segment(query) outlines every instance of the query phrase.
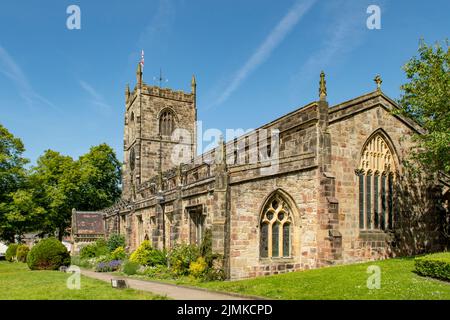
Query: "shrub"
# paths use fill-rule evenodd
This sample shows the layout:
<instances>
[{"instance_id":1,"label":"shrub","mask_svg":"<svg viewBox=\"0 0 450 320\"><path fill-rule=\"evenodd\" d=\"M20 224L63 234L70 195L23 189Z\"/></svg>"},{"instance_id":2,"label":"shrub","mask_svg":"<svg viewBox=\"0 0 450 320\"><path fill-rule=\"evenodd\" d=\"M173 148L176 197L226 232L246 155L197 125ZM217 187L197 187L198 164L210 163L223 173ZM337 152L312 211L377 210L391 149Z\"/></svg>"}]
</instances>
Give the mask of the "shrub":
<instances>
[{"instance_id":1,"label":"shrub","mask_svg":"<svg viewBox=\"0 0 450 320\"><path fill-rule=\"evenodd\" d=\"M144 274L149 277L153 278L164 279L171 279L172 277L172 275L168 267L164 265L158 265L153 267L149 267L145 270Z\"/></svg>"},{"instance_id":2,"label":"shrub","mask_svg":"<svg viewBox=\"0 0 450 320\"><path fill-rule=\"evenodd\" d=\"M16 255L17 261L22 262L26 262L27 256L30 250L28 246L23 244L22 244L18 246L17 249Z\"/></svg>"},{"instance_id":3,"label":"shrub","mask_svg":"<svg viewBox=\"0 0 450 320\"><path fill-rule=\"evenodd\" d=\"M107 243L106 242L109 251L112 252L118 248L121 247L125 247L125 237L122 235L117 234L113 234L108 238Z\"/></svg>"},{"instance_id":4,"label":"shrub","mask_svg":"<svg viewBox=\"0 0 450 320\"><path fill-rule=\"evenodd\" d=\"M131 261L126 261L123 265L123 272L128 275L132 275L136 274L140 266L138 263Z\"/></svg>"},{"instance_id":5,"label":"shrub","mask_svg":"<svg viewBox=\"0 0 450 320\"><path fill-rule=\"evenodd\" d=\"M214 260L214 256L212 250L212 235L211 228L210 230L209 228L205 230L200 247L199 248L200 255L204 258L208 266L212 266L213 260Z\"/></svg>"},{"instance_id":6,"label":"shrub","mask_svg":"<svg viewBox=\"0 0 450 320\"><path fill-rule=\"evenodd\" d=\"M102 239L100 239L95 242L91 244L89 244L83 247L80 251L80 257L83 259L98 257L104 255L108 255L109 251L106 241Z\"/></svg>"},{"instance_id":7,"label":"shrub","mask_svg":"<svg viewBox=\"0 0 450 320\"><path fill-rule=\"evenodd\" d=\"M203 281L210 281L225 280L225 273L222 267L222 262L223 258L221 254L213 253L212 248L212 234L211 229L207 229L204 234L200 248L200 253L205 260L207 267L205 271L202 276Z\"/></svg>"},{"instance_id":8,"label":"shrub","mask_svg":"<svg viewBox=\"0 0 450 320\"><path fill-rule=\"evenodd\" d=\"M5 253L5 259L10 262L11 262L15 261L17 252L17 247L18 249L19 244L18 244L13 243L9 245Z\"/></svg>"},{"instance_id":9,"label":"shrub","mask_svg":"<svg viewBox=\"0 0 450 320\"><path fill-rule=\"evenodd\" d=\"M205 260L208 266L208 268L213 268L215 262L222 259L222 255L215 253L213 253L212 246L212 234L211 229L206 229L199 250L200 250L200 254Z\"/></svg>"},{"instance_id":10,"label":"shrub","mask_svg":"<svg viewBox=\"0 0 450 320\"><path fill-rule=\"evenodd\" d=\"M193 245L184 244L180 244L175 246L169 253L168 258L169 263L172 273L176 276L180 276L189 274L189 268L191 263L197 260L200 255L197 247Z\"/></svg>"},{"instance_id":11,"label":"shrub","mask_svg":"<svg viewBox=\"0 0 450 320\"><path fill-rule=\"evenodd\" d=\"M66 248L61 242L54 238L47 238L41 240L32 248L28 254L27 258L27 262L28 266L31 270L57 270L61 266L69 266L71 261L69 253Z\"/></svg>"},{"instance_id":12,"label":"shrub","mask_svg":"<svg viewBox=\"0 0 450 320\"><path fill-rule=\"evenodd\" d=\"M450 252L441 253L433 254L415 258L415 270L419 275L432 277L438 279L450 281Z\"/></svg>"},{"instance_id":13,"label":"shrub","mask_svg":"<svg viewBox=\"0 0 450 320\"><path fill-rule=\"evenodd\" d=\"M153 248L148 240L144 240L141 244L130 256L130 261L137 263L141 265L145 266L166 265L166 253L157 249Z\"/></svg>"},{"instance_id":14,"label":"shrub","mask_svg":"<svg viewBox=\"0 0 450 320\"><path fill-rule=\"evenodd\" d=\"M98 257L104 255L108 255L110 252L108 248L107 243L104 239L98 239L95 243L95 256Z\"/></svg>"},{"instance_id":15,"label":"shrub","mask_svg":"<svg viewBox=\"0 0 450 320\"><path fill-rule=\"evenodd\" d=\"M87 245L82 247L80 251L80 258L82 259L86 259L95 257L95 253L96 249L95 244L89 244Z\"/></svg>"},{"instance_id":16,"label":"shrub","mask_svg":"<svg viewBox=\"0 0 450 320\"><path fill-rule=\"evenodd\" d=\"M130 261L138 264L145 265L147 264L149 254L153 248L152 247L150 241L146 240L141 243L141 244L135 251L131 253L130 257Z\"/></svg>"},{"instance_id":17,"label":"shrub","mask_svg":"<svg viewBox=\"0 0 450 320\"><path fill-rule=\"evenodd\" d=\"M167 265L167 256L166 251L155 249L154 249L150 252L147 266L158 266L163 265L163 266Z\"/></svg>"},{"instance_id":18,"label":"shrub","mask_svg":"<svg viewBox=\"0 0 450 320\"><path fill-rule=\"evenodd\" d=\"M221 281L225 280L225 273L223 269L219 267L209 267L204 274L202 279L205 281Z\"/></svg>"},{"instance_id":19,"label":"shrub","mask_svg":"<svg viewBox=\"0 0 450 320\"><path fill-rule=\"evenodd\" d=\"M203 257L199 257L196 261L191 262L189 268L189 274L195 278L199 278L203 277L204 274L207 269L208 266Z\"/></svg>"},{"instance_id":20,"label":"shrub","mask_svg":"<svg viewBox=\"0 0 450 320\"><path fill-rule=\"evenodd\" d=\"M124 247L120 246L115 249L114 249L110 255L111 259L114 260L125 260L126 258L126 253Z\"/></svg>"}]
</instances>

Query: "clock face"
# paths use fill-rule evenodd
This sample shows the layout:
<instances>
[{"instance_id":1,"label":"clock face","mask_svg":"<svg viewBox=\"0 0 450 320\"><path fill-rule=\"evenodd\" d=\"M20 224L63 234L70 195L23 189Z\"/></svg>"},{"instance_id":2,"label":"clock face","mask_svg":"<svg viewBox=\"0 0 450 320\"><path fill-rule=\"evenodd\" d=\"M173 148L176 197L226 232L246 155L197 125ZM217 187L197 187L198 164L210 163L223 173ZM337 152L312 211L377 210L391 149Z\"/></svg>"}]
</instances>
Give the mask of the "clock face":
<instances>
[{"instance_id":1,"label":"clock face","mask_svg":"<svg viewBox=\"0 0 450 320\"><path fill-rule=\"evenodd\" d=\"M131 170L134 170L135 166L135 152L133 147L130 151L129 158L130 166Z\"/></svg>"}]
</instances>

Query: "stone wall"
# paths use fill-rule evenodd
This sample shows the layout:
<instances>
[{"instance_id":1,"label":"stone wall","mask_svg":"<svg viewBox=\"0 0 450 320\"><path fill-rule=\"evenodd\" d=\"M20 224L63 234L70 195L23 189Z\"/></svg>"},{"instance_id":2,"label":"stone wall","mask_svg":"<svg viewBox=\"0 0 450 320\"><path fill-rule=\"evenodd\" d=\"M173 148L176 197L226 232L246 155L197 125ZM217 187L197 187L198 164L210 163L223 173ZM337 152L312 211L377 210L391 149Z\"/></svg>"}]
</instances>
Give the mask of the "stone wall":
<instances>
[{"instance_id":1,"label":"stone wall","mask_svg":"<svg viewBox=\"0 0 450 320\"><path fill-rule=\"evenodd\" d=\"M231 217L230 258L231 278L234 279L273 274L290 270L314 268L316 264L317 252L316 232L317 228L317 189L316 170L312 169L276 177L269 177L255 181L246 182L232 185L230 198L231 208L230 213ZM288 258L260 258L260 223L262 206L266 199L277 192L281 192L289 202L293 219L292 230L292 255Z\"/></svg>"}]
</instances>

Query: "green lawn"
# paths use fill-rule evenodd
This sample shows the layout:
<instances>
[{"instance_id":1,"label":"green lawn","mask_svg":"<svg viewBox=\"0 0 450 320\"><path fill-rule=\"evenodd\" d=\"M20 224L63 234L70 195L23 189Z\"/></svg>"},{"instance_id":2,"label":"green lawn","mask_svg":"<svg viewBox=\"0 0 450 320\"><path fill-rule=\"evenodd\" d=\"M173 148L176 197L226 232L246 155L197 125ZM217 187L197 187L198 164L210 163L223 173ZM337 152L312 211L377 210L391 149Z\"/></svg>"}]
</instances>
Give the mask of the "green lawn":
<instances>
[{"instance_id":1,"label":"green lawn","mask_svg":"<svg viewBox=\"0 0 450 320\"><path fill-rule=\"evenodd\" d=\"M57 271L30 271L25 263L11 263L0 260L0 300L11 300L16 299L33 300L37 299L48 300L95 300L99 299L116 300L125 300L162 299L163 297L156 296L149 293L128 289L113 289L109 283L81 276L81 285L80 290L72 290L67 288L66 284L67 278L71 275Z\"/></svg>"},{"instance_id":2,"label":"green lawn","mask_svg":"<svg viewBox=\"0 0 450 320\"><path fill-rule=\"evenodd\" d=\"M414 258L403 258L401 259L394 259L342 266L337 266L319 269L303 271L246 280L222 282L196 283L186 281L183 283L221 291L226 291L278 299L443 299L450 300L450 283L422 277L414 273ZM368 278L371 274L365 273L369 265L378 265L381 269L381 289L368 289L366 284Z\"/></svg>"}]
</instances>

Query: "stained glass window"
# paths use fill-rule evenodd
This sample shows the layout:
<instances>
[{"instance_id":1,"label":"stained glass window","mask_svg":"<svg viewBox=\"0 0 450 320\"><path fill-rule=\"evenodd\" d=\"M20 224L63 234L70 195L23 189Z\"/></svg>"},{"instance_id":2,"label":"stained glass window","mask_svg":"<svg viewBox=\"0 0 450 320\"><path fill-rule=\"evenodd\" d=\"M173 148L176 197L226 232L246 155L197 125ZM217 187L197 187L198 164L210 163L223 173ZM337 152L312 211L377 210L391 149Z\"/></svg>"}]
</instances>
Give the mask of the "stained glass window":
<instances>
[{"instance_id":1,"label":"stained glass window","mask_svg":"<svg viewBox=\"0 0 450 320\"><path fill-rule=\"evenodd\" d=\"M386 226L386 176L384 173L381 177L381 229L384 230L385 230Z\"/></svg>"},{"instance_id":2,"label":"stained glass window","mask_svg":"<svg viewBox=\"0 0 450 320\"><path fill-rule=\"evenodd\" d=\"M267 203L265 207L260 226L260 255L262 258L281 257L289 257L291 254L291 226L292 222L290 214L291 210L281 195L277 193Z\"/></svg>"},{"instance_id":3,"label":"stained glass window","mask_svg":"<svg viewBox=\"0 0 450 320\"><path fill-rule=\"evenodd\" d=\"M272 257L278 257L279 255L279 225L281 225L277 222L272 225Z\"/></svg>"},{"instance_id":4,"label":"stained glass window","mask_svg":"<svg viewBox=\"0 0 450 320\"><path fill-rule=\"evenodd\" d=\"M358 175L359 179L359 225L362 230L364 227L364 177L363 173L359 173Z\"/></svg>"},{"instance_id":5,"label":"stained glass window","mask_svg":"<svg viewBox=\"0 0 450 320\"><path fill-rule=\"evenodd\" d=\"M283 226L283 257L289 257L290 255L290 225L289 223L285 223Z\"/></svg>"},{"instance_id":6,"label":"stained glass window","mask_svg":"<svg viewBox=\"0 0 450 320\"><path fill-rule=\"evenodd\" d=\"M393 227L394 213L394 204L393 189L395 166L393 158L393 154L386 141L381 133L377 133L371 137L366 144L361 154L360 164L356 172L358 179L358 185L359 200L358 204L359 212L359 225L360 229L384 229Z\"/></svg>"},{"instance_id":7,"label":"stained glass window","mask_svg":"<svg viewBox=\"0 0 450 320\"><path fill-rule=\"evenodd\" d=\"M378 213L379 207L378 209L379 203L378 204L379 195L378 186L379 176L376 174L374 177L374 196L373 201L374 205L374 228L379 228L379 211Z\"/></svg>"},{"instance_id":8,"label":"stained glass window","mask_svg":"<svg viewBox=\"0 0 450 320\"><path fill-rule=\"evenodd\" d=\"M371 201L372 203L371 194L371 174L367 174L366 179L366 229L371 229Z\"/></svg>"},{"instance_id":9,"label":"stained glass window","mask_svg":"<svg viewBox=\"0 0 450 320\"><path fill-rule=\"evenodd\" d=\"M260 238L261 236L260 243L260 256L263 257L268 257L268 249L269 251L268 244L268 231L269 227L268 223L262 223L261 226L261 231Z\"/></svg>"}]
</instances>

